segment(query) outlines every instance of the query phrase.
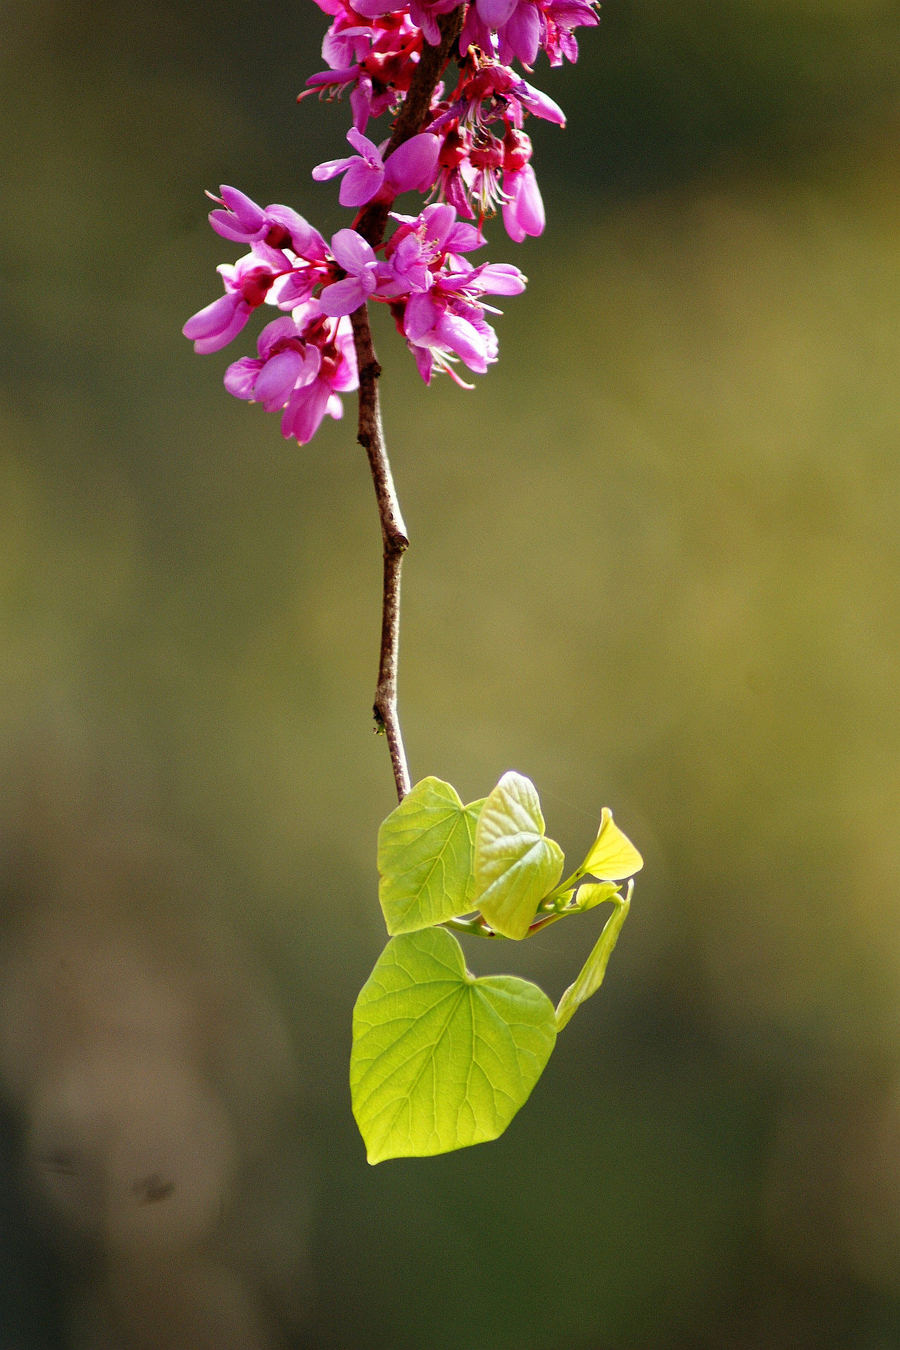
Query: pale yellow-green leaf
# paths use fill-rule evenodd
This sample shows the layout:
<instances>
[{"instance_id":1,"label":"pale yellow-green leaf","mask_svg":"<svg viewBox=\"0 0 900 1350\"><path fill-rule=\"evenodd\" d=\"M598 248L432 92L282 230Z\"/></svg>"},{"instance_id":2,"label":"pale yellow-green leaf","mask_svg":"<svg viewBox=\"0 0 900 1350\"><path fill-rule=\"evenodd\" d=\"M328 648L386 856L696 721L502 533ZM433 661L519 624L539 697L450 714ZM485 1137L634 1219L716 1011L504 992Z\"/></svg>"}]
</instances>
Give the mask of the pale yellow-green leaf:
<instances>
[{"instance_id":1,"label":"pale yellow-green leaf","mask_svg":"<svg viewBox=\"0 0 900 1350\"><path fill-rule=\"evenodd\" d=\"M644 866L642 856L627 837L614 822L611 811L604 806L601 815L601 822L597 836L585 860L579 869L580 873L611 881L623 880L632 876Z\"/></svg>"},{"instance_id":2,"label":"pale yellow-green leaf","mask_svg":"<svg viewBox=\"0 0 900 1350\"><path fill-rule=\"evenodd\" d=\"M612 900L619 895L619 887L613 882L584 882L577 888L577 911L572 912L585 912L601 904Z\"/></svg>"},{"instance_id":3,"label":"pale yellow-green leaf","mask_svg":"<svg viewBox=\"0 0 900 1350\"><path fill-rule=\"evenodd\" d=\"M576 979L564 992L556 1009L557 1030L561 1030L569 1021L578 1007L598 990L603 982L609 959L629 911L631 887L621 904L617 904L607 920L599 938Z\"/></svg>"},{"instance_id":4,"label":"pale yellow-green leaf","mask_svg":"<svg viewBox=\"0 0 900 1350\"><path fill-rule=\"evenodd\" d=\"M559 845L544 835L544 822L537 793L529 778L511 771L505 774L484 802L475 832L475 853L476 903L485 919L496 932L517 940L525 937L539 905L561 878L564 858Z\"/></svg>"},{"instance_id":5,"label":"pale yellow-green leaf","mask_svg":"<svg viewBox=\"0 0 900 1350\"><path fill-rule=\"evenodd\" d=\"M389 933L394 935L430 927L472 910L474 890L474 832L482 801L464 806L454 788L434 776L420 780L384 821L378 835L379 898Z\"/></svg>"},{"instance_id":6,"label":"pale yellow-green leaf","mask_svg":"<svg viewBox=\"0 0 900 1350\"><path fill-rule=\"evenodd\" d=\"M557 1032L553 1004L538 987L515 976L474 977L466 968L459 944L445 929L433 928L391 939L359 995L354 1011L350 1077L353 1111L367 1148L368 1161L373 1164L389 1158L434 1155L494 1139L501 1134L532 1091L553 1048Z\"/></svg>"}]
</instances>

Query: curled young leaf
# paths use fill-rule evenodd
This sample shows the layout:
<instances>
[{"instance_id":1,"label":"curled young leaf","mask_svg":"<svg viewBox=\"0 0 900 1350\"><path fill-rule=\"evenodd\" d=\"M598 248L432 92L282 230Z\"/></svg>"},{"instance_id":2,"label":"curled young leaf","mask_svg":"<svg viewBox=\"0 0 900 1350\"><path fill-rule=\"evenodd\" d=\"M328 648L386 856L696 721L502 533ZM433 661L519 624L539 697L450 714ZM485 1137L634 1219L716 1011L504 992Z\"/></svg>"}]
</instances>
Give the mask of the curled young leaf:
<instances>
[{"instance_id":1,"label":"curled young leaf","mask_svg":"<svg viewBox=\"0 0 900 1350\"><path fill-rule=\"evenodd\" d=\"M614 900L620 895L620 887L612 882L595 882L587 881L581 883L575 892L576 900L576 907L573 912L583 913L603 903Z\"/></svg>"},{"instance_id":2,"label":"curled young leaf","mask_svg":"<svg viewBox=\"0 0 900 1350\"><path fill-rule=\"evenodd\" d=\"M599 989L603 981L610 956L615 946L629 911L633 885L629 884L627 894L615 907L606 922L598 940L575 980L564 992L556 1009L557 1030L561 1030L569 1021L578 1007Z\"/></svg>"},{"instance_id":3,"label":"curled young leaf","mask_svg":"<svg viewBox=\"0 0 900 1350\"><path fill-rule=\"evenodd\" d=\"M476 902L484 918L496 932L513 939L523 939L542 899L551 892L561 876L564 857L558 844L544 835L545 827L537 792L528 778L512 771L505 773L484 802L475 832L475 858Z\"/></svg>"}]
</instances>

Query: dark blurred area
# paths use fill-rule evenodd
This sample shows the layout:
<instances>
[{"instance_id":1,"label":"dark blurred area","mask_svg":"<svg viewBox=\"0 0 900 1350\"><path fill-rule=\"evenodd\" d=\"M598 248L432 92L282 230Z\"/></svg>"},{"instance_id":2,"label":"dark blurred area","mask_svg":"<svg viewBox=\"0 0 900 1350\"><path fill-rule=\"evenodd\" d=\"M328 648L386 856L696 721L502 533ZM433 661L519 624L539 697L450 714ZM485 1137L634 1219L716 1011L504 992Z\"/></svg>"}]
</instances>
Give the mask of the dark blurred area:
<instances>
[{"instance_id":1,"label":"dark blurred area","mask_svg":"<svg viewBox=\"0 0 900 1350\"><path fill-rule=\"evenodd\" d=\"M498 1143L437 1159L366 1165L345 1085L351 1005L384 941L374 875L376 827L393 803L386 747L369 731L380 619L380 535L351 405L306 448L282 442L276 419L228 398L220 379L235 351L197 359L179 333L185 318L219 293L214 266L235 256L207 227L203 189L233 182L262 202L287 201L327 233L345 223L332 186L311 183L312 165L341 153L348 109L293 101L318 58L325 18L312 3L268 7L8 2L3 6L0 453L1 505L0 838L4 858L0 945L0 1350L847 1350L900 1348L900 658L898 439L898 6L883 0L607 3L576 67L532 77L567 109L569 128L537 127L536 165L549 212L546 236L517 250L494 226L489 257L522 265L532 282L500 320L501 360L473 393L420 383L386 323L378 328L388 440L413 545L406 564L401 704L414 777L438 773L471 801L512 766L537 781L550 831L573 857L588 846L605 803L647 862L603 991L572 1021L531 1101ZM596 914L525 945L467 947L472 967L530 974L557 998L595 941Z\"/></svg>"}]
</instances>

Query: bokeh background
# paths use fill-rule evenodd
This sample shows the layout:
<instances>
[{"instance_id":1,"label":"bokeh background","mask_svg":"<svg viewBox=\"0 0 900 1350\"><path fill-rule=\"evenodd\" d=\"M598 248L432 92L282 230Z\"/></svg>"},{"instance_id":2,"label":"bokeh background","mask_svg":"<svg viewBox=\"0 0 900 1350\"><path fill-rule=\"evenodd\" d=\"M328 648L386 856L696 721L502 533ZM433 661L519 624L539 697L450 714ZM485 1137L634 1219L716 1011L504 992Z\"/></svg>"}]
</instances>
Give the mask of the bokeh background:
<instances>
[{"instance_id":1,"label":"bokeh background","mask_svg":"<svg viewBox=\"0 0 900 1350\"><path fill-rule=\"evenodd\" d=\"M549 214L546 236L517 249L495 227L491 257L519 262L532 282L500 320L501 360L473 393L421 384L386 324L378 327L388 439L413 545L406 564L401 704L414 776L436 772L473 799L513 766L539 783L549 829L572 857L588 845L604 803L646 855L633 909L602 992L570 1025L531 1101L499 1142L456 1155L368 1167L350 1115L346 1076L350 1007L384 940L373 877L376 827L393 803L385 746L369 729L379 625L380 538L352 409L303 450L281 441L276 420L225 396L220 378L231 353L197 359L178 330L219 289L213 266L234 256L207 228L202 189L233 182L261 201L289 201L328 233L345 222L332 186L311 184L312 164L340 152L347 109L293 101L318 59L324 16L311 4L3 0L2 155L0 834L4 856L0 964L0 1347L10 1350L846 1350L900 1347L900 903L898 359L897 5L891 0L609 0L575 67L533 77L567 108L569 128L536 127L536 163ZM473 968L526 972L558 997L594 941L595 915L525 946L466 948Z\"/></svg>"}]
</instances>

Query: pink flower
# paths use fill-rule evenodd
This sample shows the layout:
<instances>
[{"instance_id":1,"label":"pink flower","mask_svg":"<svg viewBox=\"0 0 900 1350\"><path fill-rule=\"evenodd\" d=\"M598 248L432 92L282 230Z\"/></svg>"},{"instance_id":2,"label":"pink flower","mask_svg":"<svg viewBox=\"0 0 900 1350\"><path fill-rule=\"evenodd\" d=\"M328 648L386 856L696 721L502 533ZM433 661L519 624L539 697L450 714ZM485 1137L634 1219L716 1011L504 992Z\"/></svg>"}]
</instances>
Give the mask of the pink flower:
<instances>
[{"instance_id":1,"label":"pink flower","mask_svg":"<svg viewBox=\"0 0 900 1350\"><path fill-rule=\"evenodd\" d=\"M543 33L541 45L547 53L552 66L562 65L564 58L574 64L578 56L578 46L572 30L578 26L597 26L599 19L591 0L550 0L543 5Z\"/></svg>"},{"instance_id":2,"label":"pink flower","mask_svg":"<svg viewBox=\"0 0 900 1350\"><path fill-rule=\"evenodd\" d=\"M194 351L199 354L206 354L219 350L233 340L242 330L249 319L253 309L233 293L221 297L196 313L186 322L182 329L184 336L194 341Z\"/></svg>"},{"instance_id":3,"label":"pink flower","mask_svg":"<svg viewBox=\"0 0 900 1350\"><path fill-rule=\"evenodd\" d=\"M502 209L503 221L508 235L515 242L522 242L526 236L538 236L543 232L545 225L545 213L535 174L529 163L519 169L503 173L504 199Z\"/></svg>"},{"instance_id":4,"label":"pink flower","mask_svg":"<svg viewBox=\"0 0 900 1350\"><path fill-rule=\"evenodd\" d=\"M435 203L425 208L417 218L391 213L400 223L385 249L385 266L391 278L383 277L378 294L380 299L427 291L449 259L458 264L462 261L456 255L482 247L485 241L477 228L464 222L457 222L455 209L447 203Z\"/></svg>"},{"instance_id":5,"label":"pink flower","mask_svg":"<svg viewBox=\"0 0 900 1350\"><path fill-rule=\"evenodd\" d=\"M594 3L590 0L475 0L469 7L460 40L460 51L464 53L472 45L508 64L515 57L528 67L532 66L539 50L546 50L552 66L561 64L564 58L573 61L577 59L578 48L571 30L578 26L595 26L598 21Z\"/></svg>"},{"instance_id":6,"label":"pink flower","mask_svg":"<svg viewBox=\"0 0 900 1350\"><path fill-rule=\"evenodd\" d=\"M345 174L339 193L341 206L360 207L373 200L385 187L387 200L407 190L425 191L433 185L440 145L438 138L431 133L423 132L405 141L384 160L381 149L354 127L347 134L347 140L358 151L358 155L321 163L311 172L315 181L326 181L340 174Z\"/></svg>"},{"instance_id":7,"label":"pink flower","mask_svg":"<svg viewBox=\"0 0 900 1350\"><path fill-rule=\"evenodd\" d=\"M333 317L350 314L367 300L376 290L385 273L390 274L385 264L379 262L371 246L354 229L343 229L334 235L331 242L333 255L336 261L347 274L344 278L324 287L318 299L323 313Z\"/></svg>"},{"instance_id":8,"label":"pink flower","mask_svg":"<svg viewBox=\"0 0 900 1350\"><path fill-rule=\"evenodd\" d=\"M522 132L509 127L504 142L503 181L503 205L502 210L504 225L511 239L521 243L526 235L534 236L542 234L545 224L545 217L542 199L530 161L532 151L530 138Z\"/></svg>"},{"instance_id":9,"label":"pink flower","mask_svg":"<svg viewBox=\"0 0 900 1350\"><path fill-rule=\"evenodd\" d=\"M516 57L529 67L533 64L540 47L541 17L537 5L530 0L476 0L469 8L460 41L461 51L470 46L476 46L507 64Z\"/></svg>"},{"instance_id":10,"label":"pink flower","mask_svg":"<svg viewBox=\"0 0 900 1350\"><path fill-rule=\"evenodd\" d=\"M437 281L440 288L473 298L486 294L507 295L520 294L525 288L527 280L518 268L511 264L502 263L496 264L484 263L474 268L464 268L454 273L448 273Z\"/></svg>"},{"instance_id":11,"label":"pink flower","mask_svg":"<svg viewBox=\"0 0 900 1350\"><path fill-rule=\"evenodd\" d=\"M438 46L440 42L440 33L436 17L458 7L460 0L409 0L409 13L413 23L423 30L426 41L433 46ZM354 7L358 13L366 17L382 16L398 8L398 0L356 0Z\"/></svg>"},{"instance_id":12,"label":"pink flower","mask_svg":"<svg viewBox=\"0 0 900 1350\"><path fill-rule=\"evenodd\" d=\"M564 126L565 115L557 103L521 77L507 65L481 59L469 72L464 73L454 95L454 106L464 108L459 117L474 127L484 128L488 123L497 119L500 112L506 122L521 128L524 114L529 113ZM484 103L488 107L485 114L480 108Z\"/></svg>"},{"instance_id":13,"label":"pink flower","mask_svg":"<svg viewBox=\"0 0 900 1350\"><path fill-rule=\"evenodd\" d=\"M302 257L324 259L327 255L324 241L319 233L301 216L286 206L275 204L263 209L237 189L222 185L220 189L221 197L211 199L220 202L223 208L210 211L209 221L213 229L223 237L248 244L263 244L272 249L281 250L288 248Z\"/></svg>"},{"instance_id":14,"label":"pink flower","mask_svg":"<svg viewBox=\"0 0 900 1350\"><path fill-rule=\"evenodd\" d=\"M442 105L430 128L441 137L437 184L441 197L464 215L482 218L496 213L510 195L517 198L527 190L534 209L529 211L526 232L536 232L538 216L543 214L533 174L524 175L528 182L518 185L515 175L530 159L531 142L521 129L529 113L564 126L565 120L562 108L503 64L470 55L463 64L460 79L450 99ZM518 229L513 217L513 231Z\"/></svg>"},{"instance_id":15,"label":"pink flower","mask_svg":"<svg viewBox=\"0 0 900 1350\"><path fill-rule=\"evenodd\" d=\"M485 241L478 228L465 222L456 221L456 209L446 203L435 203L428 206L416 217L393 213L391 217L401 223L388 244L385 254L389 259L400 243L412 235L417 239L423 256L437 264L446 253L466 253L483 246Z\"/></svg>"},{"instance_id":16,"label":"pink flower","mask_svg":"<svg viewBox=\"0 0 900 1350\"><path fill-rule=\"evenodd\" d=\"M423 380L430 383L434 370L445 371L462 387L472 388L452 370L452 363L459 358L476 373L484 373L489 363L497 359L498 344L494 332L486 322L477 305L467 305L462 301L432 291L409 297L400 324Z\"/></svg>"},{"instance_id":17,"label":"pink flower","mask_svg":"<svg viewBox=\"0 0 900 1350\"><path fill-rule=\"evenodd\" d=\"M431 213L432 235L410 228L395 252L409 246L408 241L421 238L422 248L420 263L430 256L427 266L431 284L411 291L406 299L394 299L392 307L397 325L407 340L423 379L428 384L435 370L448 372L459 385L469 388L452 369L453 362L460 360L476 373L483 373L497 357L497 337L484 315L491 308L481 301L485 294L517 294L524 289L525 279L518 269L508 264L482 264L474 268L448 248L460 231L466 231L460 242L472 247L471 235L478 235L473 227L455 223L455 213L451 207L426 208L421 217Z\"/></svg>"},{"instance_id":18,"label":"pink flower","mask_svg":"<svg viewBox=\"0 0 900 1350\"><path fill-rule=\"evenodd\" d=\"M282 316L266 326L258 337L258 358L243 358L230 365L225 376L225 386L235 397L261 403L267 411L282 411L282 434L303 444L311 440L325 415L340 419L343 409L338 394L356 388L358 381L352 330L346 320L332 320L323 315L314 301L297 308L291 316Z\"/></svg>"},{"instance_id":19,"label":"pink flower","mask_svg":"<svg viewBox=\"0 0 900 1350\"><path fill-rule=\"evenodd\" d=\"M359 13L338 1L331 11L337 15L323 42L323 55L331 70L314 74L306 82L307 88L298 98L302 100L315 90L330 98L349 89L354 127L363 133L370 117L377 117L388 111L409 88L424 39L421 29L413 24L405 11L384 13L367 25L361 23Z\"/></svg>"},{"instance_id":20,"label":"pink flower","mask_svg":"<svg viewBox=\"0 0 900 1350\"><path fill-rule=\"evenodd\" d=\"M223 264L217 268L224 282L226 294L192 316L183 327L184 336L194 341L194 351L200 354L207 354L221 349L243 330L252 312L262 304L280 274L251 252L233 265Z\"/></svg>"}]
</instances>

